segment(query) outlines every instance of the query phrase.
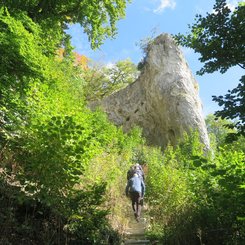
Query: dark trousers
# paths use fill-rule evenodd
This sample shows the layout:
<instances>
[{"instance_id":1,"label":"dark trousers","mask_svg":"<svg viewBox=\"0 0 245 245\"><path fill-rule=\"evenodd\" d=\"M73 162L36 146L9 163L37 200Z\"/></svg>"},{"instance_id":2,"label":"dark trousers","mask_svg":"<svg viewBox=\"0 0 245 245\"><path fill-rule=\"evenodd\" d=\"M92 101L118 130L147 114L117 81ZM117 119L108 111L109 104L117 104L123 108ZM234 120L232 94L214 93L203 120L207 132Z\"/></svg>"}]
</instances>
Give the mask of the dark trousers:
<instances>
[{"instance_id":1,"label":"dark trousers","mask_svg":"<svg viewBox=\"0 0 245 245\"><path fill-rule=\"evenodd\" d=\"M141 197L141 193L137 192L131 192L130 195L132 203L132 207L135 214L135 217L138 218L140 217L141 211L141 203L140 205Z\"/></svg>"}]
</instances>

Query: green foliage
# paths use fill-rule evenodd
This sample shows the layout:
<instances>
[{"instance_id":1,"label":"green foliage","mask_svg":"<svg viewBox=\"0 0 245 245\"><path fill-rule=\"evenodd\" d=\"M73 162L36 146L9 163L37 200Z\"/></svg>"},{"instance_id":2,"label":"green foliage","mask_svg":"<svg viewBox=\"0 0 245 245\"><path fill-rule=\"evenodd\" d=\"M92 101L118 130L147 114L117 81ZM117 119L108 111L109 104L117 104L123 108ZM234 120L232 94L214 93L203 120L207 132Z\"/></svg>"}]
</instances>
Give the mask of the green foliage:
<instances>
[{"instance_id":1,"label":"green foliage","mask_svg":"<svg viewBox=\"0 0 245 245\"><path fill-rule=\"evenodd\" d=\"M156 224L164 220L167 224L171 220L180 215L184 209L188 206L188 198L187 200L188 192L185 177L180 169L175 168L176 165L175 161L169 162L165 161L165 158L161 160L160 152L152 152L156 156L151 156L151 159L148 163L147 191L147 199L151 208L150 214L153 218ZM169 151L169 155L173 153L170 146L165 154Z\"/></svg>"},{"instance_id":2,"label":"green foliage","mask_svg":"<svg viewBox=\"0 0 245 245\"><path fill-rule=\"evenodd\" d=\"M230 139L232 140L237 139L237 137L241 135L245 136L245 117L244 113L245 101L245 76L242 76L239 83L237 87L230 91L228 91L229 93L224 96L213 96L213 100L217 102L218 102L219 106L223 106L223 109L216 112L215 115L220 117L224 119L230 119L235 120L233 128L237 129L238 130L238 134L233 134L233 135L232 139L230 134Z\"/></svg>"},{"instance_id":3,"label":"green foliage","mask_svg":"<svg viewBox=\"0 0 245 245\"><path fill-rule=\"evenodd\" d=\"M44 46L41 36L42 31L41 28L28 17L25 12L16 11L13 15L7 8L1 7L0 10L0 29L1 27L0 44L1 59L0 66L0 78L1 82L0 87L0 95L1 97L0 108L3 113L0 118L1 122L1 130L0 134L1 141L1 145L5 145L5 141L11 133L11 129L15 128L16 131L20 125L25 123L26 108L25 104L26 92L28 88L33 82L40 83L46 80L51 82L53 78L53 74L51 68L51 62L45 54L46 50L49 46Z\"/></svg>"},{"instance_id":4,"label":"green foliage","mask_svg":"<svg viewBox=\"0 0 245 245\"><path fill-rule=\"evenodd\" d=\"M243 204L245 196L242 187L245 179L244 170L244 152L236 148L232 145L228 145L209 156L201 150L203 146L199 143L199 139L196 133L184 137L184 138L175 149L169 146L165 151L162 157L159 151L157 158L153 157L154 161L149 161L147 181L147 197L150 204L151 226L149 232L149 237L162 239L163 244L195 244L199 243L218 244L243 244L245 238L243 218L244 217Z\"/></svg>"},{"instance_id":5,"label":"green foliage","mask_svg":"<svg viewBox=\"0 0 245 245\"><path fill-rule=\"evenodd\" d=\"M133 147L137 146L141 140L140 131L136 129L128 135L123 134L122 130L118 129L109 122L105 114L100 111L92 112L85 106L85 71L74 64L71 45L69 36L64 32L69 24L78 23L82 25L90 40L93 48L98 47L106 37L113 37L116 32L116 21L124 16L124 11L127 1L122 0L93 2L76 0L72 1L16 1L8 0L0 2L0 80L1 111L0 120L0 197L1 204L0 225L0 243L11 244L22 242L28 244L34 243L47 244L118 244L120 239L114 225L114 231L109 223L120 214L114 203L115 198L121 198L122 177L118 183L117 174L123 176L120 169L121 165L127 168L132 155ZM134 69L130 62L119 62L117 68L109 73L115 79L115 84L131 82L132 78L126 73ZM101 169L97 174L98 178L94 178L93 166L95 170L103 162L108 171L104 177ZM64 47L64 57L61 62L57 57L57 49ZM99 159L104 155L108 156L109 162ZM116 78L116 71L121 76ZM99 164L94 167L93 162ZM114 192L110 192L112 185Z\"/></svg>"},{"instance_id":6,"label":"green foliage","mask_svg":"<svg viewBox=\"0 0 245 245\"><path fill-rule=\"evenodd\" d=\"M20 111L23 111L23 102L24 92L30 82L34 77L38 80L44 79L46 75L45 69L48 61L42 52L42 42L40 38L40 28L24 13L17 13L13 17L6 8L1 7L0 10L0 51L1 55L0 60L0 78L1 82L0 87L0 95L1 97L0 108L4 113L1 118L3 125L9 124L10 126L13 121L17 123L16 116L21 118Z\"/></svg>"},{"instance_id":7,"label":"green foliage","mask_svg":"<svg viewBox=\"0 0 245 245\"><path fill-rule=\"evenodd\" d=\"M234 124L231 123L233 122L224 119L215 117L213 114L208 114L205 120L210 139L211 137L215 142L215 147L218 147L224 145L226 142L227 136L232 133L235 133L234 129L230 129L229 126Z\"/></svg>"},{"instance_id":8,"label":"green foliage","mask_svg":"<svg viewBox=\"0 0 245 245\"><path fill-rule=\"evenodd\" d=\"M219 70L222 73L226 72L229 68L237 65L244 69L245 67L245 52L244 47L245 31L245 6L243 2L240 2L233 13L226 4L226 0L216 0L216 4L214 6L214 11L205 17L197 14L195 21L197 22L190 26L189 26L191 33L186 35L180 34L176 35L175 37L178 43L186 47L193 48L195 52L199 53L202 56L198 59L204 63L204 67L197 73L201 75L205 73L212 73ZM214 114L224 119L236 119L235 126L238 131L238 135L245 135L244 128L244 75L240 81L240 82L236 88L230 91L224 96L213 96L214 101L218 102L219 106L223 106L223 108ZM233 138L237 138L237 135L233 135Z\"/></svg>"},{"instance_id":9,"label":"green foliage","mask_svg":"<svg viewBox=\"0 0 245 245\"><path fill-rule=\"evenodd\" d=\"M0 50L2 55L1 56L1 80L4 79L7 84L17 79L22 82L23 76L30 77L37 76L35 77L40 77L44 69L44 65L47 61L42 53L42 42L40 38L40 30L39 26L34 23L26 14L22 13L15 14L15 16L11 16L6 8L0 8L1 34L0 38L1 42ZM22 85L17 83L17 87Z\"/></svg>"},{"instance_id":10,"label":"green foliage","mask_svg":"<svg viewBox=\"0 0 245 245\"><path fill-rule=\"evenodd\" d=\"M244 216L243 205L243 201L245 197L244 192L240 187L244 182L245 178L244 171L244 153L240 151L236 151L228 146L226 148L219 151L211 164L205 165L204 164L203 169L207 169L209 173L208 177L204 183L207 193L207 203L203 203L200 207L205 210L208 214L205 219L201 218L206 222L205 226L205 230L215 230L222 229L222 235L225 242L224 244L234 244L232 243L242 244L245 238L244 227L244 223L238 220L238 217ZM215 234L214 238L218 241L223 241L219 234ZM212 226L208 223L210 219L212 222ZM240 233L238 236L236 232Z\"/></svg>"},{"instance_id":11,"label":"green foliage","mask_svg":"<svg viewBox=\"0 0 245 245\"><path fill-rule=\"evenodd\" d=\"M3 137L1 153L1 167L9 166L6 173L10 174L15 169L14 181L22 187L15 197L10 195L15 202L10 205L10 210L2 224L7 224L10 216L16 217L12 210L18 209L19 205L25 207L30 201L31 209L36 210L26 216L25 221L26 226L19 229L19 237L25 236L27 240L31 239L41 241L49 241L55 243L47 229L43 231L43 237L33 237L39 223L32 216L41 210L35 207L40 203L44 210L51 209L50 213L40 219L40 224L47 222L52 231L59 223L59 229L53 230L54 239L65 239L69 241L83 242L87 244L108 244L110 239L115 244L119 239L117 232L112 230L109 221L116 227L126 220L120 220L124 215L125 210L124 206L125 202L121 191L124 187L124 178L123 174L129 166L133 150L142 142L140 129L135 129L127 135L123 134L122 130L118 129L109 122L105 114L100 111L92 112L85 107L83 91L84 81L81 69L73 65L68 57L61 62L55 59L49 59L49 65L52 71L50 75L51 79L40 83L39 79L30 79L29 83L25 90L25 101L18 97L15 102L21 104L13 113L18 109L23 113L17 124L11 122L2 135ZM16 231L19 223L16 219L7 227ZM18 238L12 237L7 241L12 242ZM119 208L115 200L121 200ZM4 234L8 233L8 228Z\"/></svg>"},{"instance_id":12,"label":"green foliage","mask_svg":"<svg viewBox=\"0 0 245 245\"><path fill-rule=\"evenodd\" d=\"M89 101L97 100L109 95L119 90L124 88L135 81L138 75L137 69L134 63L133 63L128 59L119 61L110 67L103 66L102 68L94 67L87 70L84 75L85 83L84 87L86 99Z\"/></svg>"},{"instance_id":13,"label":"green foliage","mask_svg":"<svg viewBox=\"0 0 245 245\"><path fill-rule=\"evenodd\" d=\"M245 24L244 20L245 12L245 7L243 3L239 5L233 13L226 4L226 0L216 0L213 13L209 14L205 17L198 15L196 17L196 23L191 26L189 26L191 33L185 36L180 34L176 35L175 37L178 43L184 46L192 48L197 52L201 54L200 61L205 63L203 68L198 73L202 75L206 72L210 73L219 70L223 73L233 66L238 65L245 69L244 58L244 38L245 40L244 32Z\"/></svg>"},{"instance_id":14,"label":"green foliage","mask_svg":"<svg viewBox=\"0 0 245 245\"><path fill-rule=\"evenodd\" d=\"M43 244L75 244L107 244L111 243L116 244L120 241L116 232L110 226L105 218L109 211L97 208L103 201L105 189L105 184L87 187L88 190L83 190L77 191L71 196L66 198L63 204L66 209L66 213L61 215L57 210L55 206L48 206L39 201L35 200L29 195L20 191L18 187L9 185L3 178L0 178L0 194L1 206L0 225L1 231L0 242L3 244L18 244L21 240L27 244L35 242ZM9 234L10 229L12 231L10 236Z\"/></svg>"},{"instance_id":15,"label":"green foliage","mask_svg":"<svg viewBox=\"0 0 245 245\"><path fill-rule=\"evenodd\" d=\"M59 80L51 87L44 84L33 83L27 95L28 120L25 125L21 126L17 144L15 137L10 140L12 149L15 153L15 157L23 172L23 176L20 176L20 180L25 181L26 188L31 189L33 193L38 196L42 196L42 200L57 202L56 198L62 199L65 194L73 190L73 186L80 183L80 177L92 158L106 150L109 144L112 148L118 144L117 138L118 130L110 124L103 113L98 111L93 113L86 109L82 104L83 99L76 93L79 83L74 78L74 72L69 80L64 78L68 78L68 67L63 72L59 72ZM79 88L82 88L82 83Z\"/></svg>"},{"instance_id":16,"label":"green foliage","mask_svg":"<svg viewBox=\"0 0 245 245\"><path fill-rule=\"evenodd\" d=\"M110 79L112 84L115 86L117 86L117 90L121 87L130 84L136 80L138 71L135 65L130 59L125 59L127 60L124 60L116 62L115 66L113 66L110 68L108 68L107 74Z\"/></svg>"},{"instance_id":17,"label":"green foliage","mask_svg":"<svg viewBox=\"0 0 245 245\"><path fill-rule=\"evenodd\" d=\"M1 110L6 114L1 118L1 122L12 124L15 119L12 115L14 114L23 120L24 111L23 106L25 93L26 89L33 80L37 83L44 82L53 82L57 77L53 70L52 59L55 55L57 51L62 45L65 49L67 55L71 49L69 40L69 36L65 32L67 24L80 23L89 37L92 46L95 48L99 46L104 38L114 36L116 29L115 24L120 18L124 16L124 10L126 6L126 1L122 0L108 1L100 1L97 3L92 3L88 1L82 1L76 0L67 2L62 0L52 2L34 0L32 1L16 1L9 0L0 2L0 28L1 32L0 39L0 50L1 56L0 75L1 83L0 87L1 105Z\"/></svg>"},{"instance_id":18,"label":"green foliage","mask_svg":"<svg viewBox=\"0 0 245 245\"><path fill-rule=\"evenodd\" d=\"M40 202L45 208L49 208L62 219L60 225L66 229L66 233L74 240L88 244L108 244L108 239L115 239L114 242L119 239L116 233L112 231L107 219L108 213L107 209L110 208L114 218L120 213L113 200L122 199L121 189L124 182L123 174L129 166L129 160L124 163L125 159L131 159L131 150L141 142L140 131L135 129L127 136L109 122L104 113L99 111L91 112L83 106L83 99L75 92L79 85L78 80L63 79L59 71L59 80L54 84L50 85L33 82L30 89L27 93L25 122L19 125L18 130L8 131L8 139L6 147L11 153L10 166L15 163L18 170L15 177L15 181L19 181L22 191L17 197L21 205L25 204L28 195L32 201L35 209L36 202ZM34 230L30 221L32 216L26 220L31 235ZM107 161L98 160L103 155L108 156ZM2 152L7 161L7 150ZM18 224L14 221L10 228ZM19 233L24 235L24 229ZM120 169L122 163L124 168ZM105 207L104 201L108 203ZM95 172L98 167L99 171Z\"/></svg>"},{"instance_id":19,"label":"green foliage","mask_svg":"<svg viewBox=\"0 0 245 245\"><path fill-rule=\"evenodd\" d=\"M125 11L127 0L109 0L111 1L103 0L104 1L98 0L92 2L87 0L83 1L78 0L66 1L62 0L54 1L31 0L33 1L26 0L24 1L16 0L8 0L1 3L1 5L8 8L13 13L20 11L22 12L26 12L29 17L35 22L42 26L45 31L47 43L50 41L57 44L57 37L55 34L59 33L59 39L60 35L64 37L65 35L63 31L67 26L68 24L79 23L84 28L84 32L87 34L93 48L96 48L102 44L104 39L110 37L114 37L116 33L116 22L125 16Z\"/></svg>"}]
</instances>

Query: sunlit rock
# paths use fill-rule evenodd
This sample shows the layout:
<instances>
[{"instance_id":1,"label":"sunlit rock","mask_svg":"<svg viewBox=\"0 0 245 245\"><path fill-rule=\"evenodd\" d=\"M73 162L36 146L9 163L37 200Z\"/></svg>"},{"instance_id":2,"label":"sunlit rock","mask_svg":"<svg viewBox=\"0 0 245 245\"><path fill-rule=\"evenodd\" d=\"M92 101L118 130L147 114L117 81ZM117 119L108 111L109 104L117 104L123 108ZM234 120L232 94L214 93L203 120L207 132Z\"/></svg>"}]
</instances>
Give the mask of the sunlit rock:
<instances>
[{"instance_id":1,"label":"sunlit rock","mask_svg":"<svg viewBox=\"0 0 245 245\"><path fill-rule=\"evenodd\" d=\"M152 44L148 47L148 51L141 74L137 80L127 87L105 98L98 103L108 115L110 120L127 131L135 125L142 127L144 135L150 144L156 145L165 148L168 143L175 145L185 130L188 132L192 129L197 129L200 134L200 139L208 149L209 141L202 111L202 107L198 92L198 85L190 70L186 61L181 51L169 34L162 34L155 39Z\"/></svg>"}]
</instances>

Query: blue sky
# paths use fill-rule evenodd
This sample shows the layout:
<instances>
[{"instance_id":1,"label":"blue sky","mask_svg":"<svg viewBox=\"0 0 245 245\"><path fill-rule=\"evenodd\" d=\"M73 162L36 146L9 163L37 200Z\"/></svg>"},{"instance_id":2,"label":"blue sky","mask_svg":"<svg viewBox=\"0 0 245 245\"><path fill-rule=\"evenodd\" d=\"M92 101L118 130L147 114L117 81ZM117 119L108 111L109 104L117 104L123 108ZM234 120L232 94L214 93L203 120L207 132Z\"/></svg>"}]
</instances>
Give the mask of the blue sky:
<instances>
[{"instance_id":1,"label":"blue sky","mask_svg":"<svg viewBox=\"0 0 245 245\"><path fill-rule=\"evenodd\" d=\"M71 26L68 32L72 37L72 44L75 48L76 52L83 54L95 61L104 64L111 64L124 59L129 58L136 64L140 61L143 56L142 52L136 44L141 40L152 35L156 36L162 33L166 33L175 34L180 33L184 34L188 32L188 24L194 23L195 14L202 14L204 17L207 12L212 11L215 0L132 0L132 3L127 5L126 13L126 17L117 23L118 33L114 40L107 39L98 51L91 50L90 45L87 40L87 36L83 32L82 28L78 25ZM240 78L244 72L241 68L237 67L232 68L224 74L217 72L210 74L206 74L198 77L195 73L203 66L198 60L199 55L194 53L193 50L184 48L183 51L191 70L199 84L199 93L203 106L203 110L204 116L219 109L218 104L212 101L212 95L222 95L226 93L228 89L236 87ZM234 8L237 4L238 0L228 0L230 8Z\"/></svg>"}]
</instances>

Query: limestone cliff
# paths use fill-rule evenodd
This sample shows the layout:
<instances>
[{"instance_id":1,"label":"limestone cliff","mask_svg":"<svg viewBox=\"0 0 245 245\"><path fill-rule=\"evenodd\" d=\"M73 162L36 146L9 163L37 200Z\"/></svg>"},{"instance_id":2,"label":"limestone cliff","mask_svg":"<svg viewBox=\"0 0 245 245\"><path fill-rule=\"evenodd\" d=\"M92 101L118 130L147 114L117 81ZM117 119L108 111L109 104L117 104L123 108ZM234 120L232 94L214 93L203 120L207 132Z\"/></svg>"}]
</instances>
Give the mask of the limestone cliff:
<instances>
[{"instance_id":1,"label":"limestone cliff","mask_svg":"<svg viewBox=\"0 0 245 245\"><path fill-rule=\"evenodd\" d=\"M208 148L209 142L206 128L202 112L202 107L198 92L198 85L192 74L182 53L175 43L171 36L167 34L162 34L155 39L152 44L148 47L148 51L142 71L138 79L133 83L127 87L105 98L98 103L108 115L110 120L116 124L122 126L125 131L129 131L135 124L143 128L143 133L149 143L159 146L164 148L169 142L175 144L184 131L189 131L190 127L196 129L200 132L201 140Z\"/></svg>"}]
</instances>

